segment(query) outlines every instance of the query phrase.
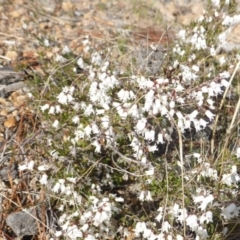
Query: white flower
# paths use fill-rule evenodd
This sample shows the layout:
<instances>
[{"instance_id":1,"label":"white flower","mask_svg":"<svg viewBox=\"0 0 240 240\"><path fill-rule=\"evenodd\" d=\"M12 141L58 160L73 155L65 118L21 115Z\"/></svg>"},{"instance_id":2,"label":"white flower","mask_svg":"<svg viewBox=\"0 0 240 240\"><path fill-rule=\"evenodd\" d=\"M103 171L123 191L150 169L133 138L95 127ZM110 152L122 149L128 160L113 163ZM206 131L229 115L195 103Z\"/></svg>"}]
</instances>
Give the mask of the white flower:
<instances>
[{"instance_id":1,"label":"white flower","mask_svg":"<svg viewBox=\"0 0 240 240\"><path fill-rule=\"evenodd\" d=\"M27 170L33 170L34 165L34 161L33 160L26 163L27 164L19 165L18 168L20 171Z\"/></svg>"},{"instance_id":2,"label":"white flower","mask_svg":"<svg viewBox=\"0 0 240 240\"><path fill-rule=\"evenodd\" d=\"M142 133L146 126L147 120L148 119L143 118L139 120L138 120L137 124L135 128L137 133Z\"/></svg>"},{"instance_id":3,"label":"white flower","mask_svg":"<svg viewBox=\"0 0 240 240\"><path fill-rule=\"evenodd\" d=\"M63 51L62 49L62 54L67 54L71 52L71 51L68 46L64 46Z\"/></svg>"},{"instance_id":4,"label":"white flower","mask_svg":"<svg viewBox=\"0 0 240 240\"><path fill-rule=\"evenodd\" d=\"M213 215L211 211L208 211L202 215L199 220L202 225L206 220L206 223L213 222Z\"/></svg>"},{"instance_id":5,"label":"white flower","mask_svg":"<svg viewBox=\"0 0 240 240\"><path fill-rule=\"evenodd\" d=\"M220 65L224 65L226 62L226 60L224 56L223 56L218 59L220 64Z\"/></svg>"},{"instance_id":6,"label":"white flower","mask_svg":"<svg viewBox=\"0 0 240 240\"><path fill-rule=\"evenodd\" d=\"M198 227L199 226L197 216L195 215L189 215L186 219L186 223L190 228L192 231L195 231Z\"/></svg>"},{"instance_id":7,"label":"white flower","mask_svg":"<svg viewBox=\"0 0 240 240\"><path fill-rule=\"evenodd\" d=\"M214 114L208 110L207 111L206 109L205 114L210 120L211 122L214 118L215 114Z\"/></svg>"},{"instance_id":8,"label":"white flower","mask_svg":"<svg viewBox=\"0 0 240 240\"><path fill-rule=\"evenodd\" d=\"M153 200L151 194L151 192L150 191L146 191L146 195L145 200L148 201L152 201Z\"/></svg>"},{"instance_id":9,"label":"white flower","mask_svg":"<svg viewBox=\"0 0 240 240\"><path fill-rule=\"evenodd\" d=\"M72 122L75 124L78 124L80 120L81 119L77 116L75 116L72 118Z\"/></svg>"},{"instance_id":10,"label":"white flower","mask_svg":"<svg viewBox=\"0 0 240 240\"><path fill-rule=\"evenodd\" d=\"M149 89L153 87L154 83L154 82L149 79L144 78L146 77L140 76L142 77L137 77L136 80L140 89L147 89L145 88ZM134 80L134 77L133 78Z\"/></svg>"},{"instance_id":11,"label":"white flower","mask_svg":"<svg viewBox=\"0 0 240 240\"><path fill-rule=\"evenodd\" d=\"M206 128L206 127L208 123L208 122L201 118L199 121L199 123L202 127L203 129Z\"/></svg>"},{"instance_id":12,"label":"white flower","mask_svg":"<svg viewBox=\"0 0 240 240\"><path fill-rule=\"evenodd\" d=\"M94 52L93 54L92 52L91 59L91 63L94 64L98 65L99 67L101 65L102 59L99 53L98 52Z\"/></svg>"},{"instance_id":13,"label":"white flower","mask_svg":"<svg viewBox=\"0 0 240 240\"><path fill-rule=\"evenodd\" d=\"M48 104L46 104L40 107L42 112L43 112L48 109L49 109L50 105Z\"/></svg>"},{"instance_id":14,"label":"white flower","mask_svg":"<svg viewBox=\"0 0 240 240\"><path fill-rule=\"evenodd\" d=\"M44 42L44 46L49 47L50 45L49 40L48 39L44 39L43 44Z\"/></svg>"},{"instance_id":15,"label":"white flower","mask_svg":"<svg viewBox=\"0 0 240 240\"><path fill-rule=\"evenodd\" d=\"M201 226L200 225L196 231L197 235L198 236L194 239L198 240L203 239L207 239L208 238L208 234L206 229L205 229Z\"/></svg>"},{"instance_id":16,"label":"white flower","mask_svg":"<svg viewBox=\"0 0 240 240\"><path fill-rule=\"evenodd\" d=\"M189 82L193 80L196 80L198 76L196 74L192 73L188 66L182 65L181 64L180 68L182 71L182 78L184 82Z\"/></svg>"},{"instance_id":17,"label":"white flower","mask_svg":"<svg viewBox=\"0 0 240 240\"><path fill-rule=\"evenodd\" d=\"M90 116L90 115L95 113L94 109L92 104L90 104L86 106L84 113L85 116Z\"/></svg>"},{"instance_id":18,"label":"white flower","mask_svg":"<svg viewBox=\"0 0 240 240\"><path fill-rule=\"evenodd\" d=\"M53 188L53 190L52 188L53 192L58 192L60 188L60 183L58 181Z\"/></svg>"},{"instance_id":19,"label":"white flower","mask_svg":"<svg viewBox=\"0 0 240 240\"><path fill-rule=\"evenodd\" d=\"M81 231L80 231L76 225L71 225L73 226L69 226L66 231L68 237L72 240L76 240L83 237L83 235Z\"/></svg>"},{"instance_id":20,"label":"white flower","mask_svg":"<svg viewBox=\"0 0 240 240\"><path fill-rule=\"evenodd\" d=\"M145 199L145 192L143 191L142 190L138 198L140 201L144 201Z\"/></svg>"},{"instance_id":21,"label":"white flower","mask_svg":"<svg viewBox=\"0 0 240 240\"><path fill-rule=\"evenodd\" d=\"M55 107L53 106L51 106L48 112L49 114L53 114L54 116L55 112Z\"/></svg>"},{"instance_id":22,"label":"white flower","mask_svg":"<svg viewBox=\"0 0 240 240\"><path fill-rule=\"evenodd\" d=\"M157 217L155 219L159 222L160 222L163 216L163 207L159 207L159 209L157 210L159 213Z\"/></svg>"},{"instance_id":23,"label":"white flower","mask_svg":"<svg viewBox=\"0 0 240 240\"><path fill-rule=\"evenodd\" d=\"M222 214L225 219L230 220L231 218L238 217L239 213L239 210L240 208L238 207L233 203L231 203L231 204L227 206L228 207L222 209Z\"/></svg>"},{"instance_id":24,"label":"white flower","mask_svg":"<svg viewBox=\"0 0 240 240\"><path fill-rule=\"evenodd\" d=\"M199 67L197 65L193 65L192 67L192 71L193 69L196 73L197 72L199 71Z\"/></svg>"},{"instance_id":25,"label":"white flower","mask_svg":"<svg viewBox=\"0 0 240 240\"><path fill-rule=\"evenodd\" d=\"M209 108L211 109L215 109L214 105L214 101L212 99L208 98L207 101L208 105L209 103Z\"/></svg>"},{"instance_id":26,"label":"white flower","mask_svg":"<svg viewBox=\"0 0 240 240\"><path fill-rule=\"evenodd\" d=\"M101 151L101 145L98 140L96 140L90 144L94 146L95 146L95 151L96 153L100 153Z\"/></svg>"},{"instance_id":27,"label":"white flower","mask_svg":"<svg viewBox=\"0 0 240 240\"><path fill-rule=\"evenodd\" d=\"M44 165L46 164L38 166L38 170L41 171L45 171L51 168L51 166L49 165Z\"/></svg>"},{"instance_id":28,"label":"white flower","mask_svg":"<svg viewBox=\"0 0 240 240\"><path fill-rule=\"evenodd\" d=\"M82 69L84 69L84 62L82 58L80 57L77 61L77 65Z\"/></svg>"},{"instance_id":29,"label":"white flower","mask_svg":"<svg viewBox=\"0 0 240 240\"><path fill-rule=\"evenodd\" d=\"M236 153L237 158L240 158L240 147L238 147Z\"/></svg>"},{"instance_id":30,"label":"white flower","mask_svg":"<svg viewBox=\"0 0 240 240\"><path fill-rule=\"evenodd\" d=\"M183 222L187 217L188 216L187 211L186 209L179 209L178 212L177 219L180 223L184 223Z\"/></svg>"},{"instance_id":31,"label":"white flower","mask_svg":"<svg viewBox=\"0 0 240 240\"><path fill-rule=\"evenodd\" d=\"M83 238L86 240L95 240L97 239L93 236L89 234L88 233L87 237Z\"/></svg>"},{"instance_id":32,"label":"white flower","mask_svg":"<svg viewBox=\"0 0 240 240\"><path fill-rule=\"evenodd\" d=\"M211 1L213 5L214 6L218 8L219 6L220 8L220 0L211 0Z\"/></svg>"},{"instance_id":33,"label":"white flower","mask_svg":"<svg viewBox=\"0 0 240 240\"><path fill-rule=\"evenodd\" d=\"M205 177L209 177L215 180L219 179L218 178L217 171L218 170L211 168L209 163L204 163L201 171L200 172L201 176Z\"/></svg>"},{"instance_id":34,"label":"white flower","mask_svg":"<svg viewBox=\"0 0 240 240\"><path fill-rule=\"evenodd\" d=\"M169 104L170 109L171 108L174 108L175 106L175 102L173 101L172 100Z\"/></svg>"},{"instance_id":35,"label":"white flower","mask_svg":"<svg viewBox=\"0 0 240 240\"><path fill-rule=\"evenodd\" d=\"M177 235L176 238L176 240L184 240L184 239L181 235Z\"/></svg>"},{"instance_id":36,"label":"white flower","mask_svg":"<svg viewBox=\"0 0 240 240\"><path fill-rule=\"evenodd\" d=\"M178 36L181 40L185 41L186 37L186 30L180 30L178 34Z\"/></svg>"},{"instance_id":37,"label":"white flower","mask_svg":"<svg viewBox=\"0 0 240 240\"><path fill-rule=\"evenodd\" d=\"M226 71L223 72L219 74L220 78L226 79L224 78L230 78L230 73Z\"/></svg>"},{"instance_id":38,"label":"white flower","mask_svg":"<svg viewBox=\"0 0 240 240\"><path fill-rule=\"evenodd\" d=\"M76 183L77 179L73 177L68 177L66 178L69 182L73 183Z\"/></svg>"},{"instance_id":39,"label":"white flower","mask_svg":"<svg viewBox=\"0 0 240 240\"><path fill-rule=\"evenodd\" d=\"M149 176L153 175L154 173L154 167L151 167L149 170L145 171L145 174Z\"/></svg>"},{"instance_id":40,"label":"white flower","mask_svg":"<svg viewBox=\"0 0 240 240\"><path fill-rule=\"evenodd\" d=\"M56 119L52 125L52 127L57 128L59 127L59 121L57 120Z\"/></svg>"},{"instance_id":41,"label":"white flower","mask_svg":"<svg viewBox=\"0 0 240 240\"><path fill-rule=\"evenodd\" d=\"M176 218L178 216L179 210L180 209L179 205L175 203L173 207L170 208L169 213L170 213Z\"/></svg>"},{"instance_id":42,"label":"white flower","mask_svg":"<svg viewBox=\"0 0 240 240\"><path fill-rule=\"evenodd\" d=\"M55 61L57 62L64 63L66 60L67 59L62 56L58 54L56 54Z\"/></svg>"},{"instance_id":43,"label":"white flower","mask_svg":"<svg viewBox=\"0 0 240 240\"><path fill-rule=\"evenodd\" d=\"M237 167L234 165L233 164L231 171L231 173L229 174L223 174L222 178L222 182L229 186L231 186L233 184L237 184L240 180L240 176L237 172Z\"/></svg>"},{"instance_id":44,"label":"white flower","mask_svg":"<svg viewBox=\"0 0 240 240\"><path fill-rule=\"evenodd\" d=\"M62 113L62 109L61 109L60 105L56 105L55 107L55 111L58 115L58 113Z\"/></svg>"},{"instance_id":45,"label":"white flower","mask_svg":"<svg viewBox=\"0 0 240 240\"><path fill-rule=\"evenodd\" d=\"M229 86L229 82L225 79L223 79L222 78L221 83L224 87L228 87Z\"/></svg>"},{"instance_id":46,"label":"white flower","mask_svg":"<svg viewBox=\"0 0 240 240\"><path fill-rule=\"evenodd\" d=\"M155 140L155 131L153 130L146 130L144 134L144 137L146 140L153 141Z\"/></svg>"},{"instance_id":47,"label":"white flower","mask_svg":"<svg viewBox=\"0 0 240 240\"><path fill-rule=\"evenodd\" d=\"M39 179L40 184L45 185L47 185L48 181L47 180L48 176L45 174L43 174L40 180Z\"/></svg>"},{"instance_id":48,"label":"white flower","mask_svg":"<svg viewBox=\"0 0 240 240\"><path fill-rule=\"evenodd\" d=\"M202 211L206 209L207 205L213 201L214 199L213 195L211 194L207 196L206 197L202 196L193 197L193 199L195 203L199 203L201 202L200 206L197 208L200 208Z\"/></svg>"},{"instance_id":49,"label":"white flower","mask_svg":"<svg viewBox=\"0 0 240 240\"><path fill-rule=\"evenodd\" d=\"M195 110L190 114L188 116L191 121L193 121L195 119L198 114L198 112L199 111Z\"/></svg>"},{"instance_id":50,"label":"white flower","mask_svg":"<svg viewBox=\"0 0 240 240\"><path fill-rule=\"evenodd\" d=\"M149 144L148 147L147 147L149 152L153 152L158 151L158 148L156 144L155 144L151 146Z\"/></svg>"},{"instance_id":51,"label":"white flower","mask_svg":"<svg viewBox=\"0 0 240 240\"><path fill-rule=\"evenodd\" d=\"M211 47L210 50L210 55L212 56L216 56L216 49L213 47Z\"/></svg>"},{"instance_id":52,"label":"white flower","mask_svg":"<svg viewBox=\"0 0 240 240\"><path fill-rule=\"evenodd\" d=\"M172 227L169 223L168 221L164 221L162 225L162 230L163 232L167 232L167 234Z\"/></svg>"},{"instance_id":53,"label":"white flower","mask_svg":"<svg viewBox=\"0 0 240 240\"><path fill-rule=\"evenodd\" d=\"M65 105L72 102L75 99L72 96L72 95L74 91L74 87L72 85L69 89L69 87L65 87L63 88L61 93L57 96L58 102L64 105Z\"/></svg>"},{"instance_id":54,"label":"white flower","mask_svg":"<svg viewBox=\"0 0 240 240\"><path fill-rule=\"evenodd\" d=\"M122 102L127 102L128 100L135 99L136 96L135 95L132 91L126 91L123 89L121 89L117 94L119 98Z\"/></svg>"},{"instance_id":55,"label":"white flower","mask_svg":"<svg viewBox=\"0 0 240 240\"><path fill-rule=\"evenodd\" d=\"M150 111L148 110L152 107L154 99L154 94L155 92L151 89L145 96L145 101L144 108L142 108L146 111Z\"/></svg>"},{"instance_id":56,"label":"white flower","mask_svg":"<svg viewBox=\"0 0 240 240\"><path fill-rule=\"evenodd\" d=\"M115 200L117 202L124 202L124 198L120 197L116 197Z\"/></svg>"}]
</instances>

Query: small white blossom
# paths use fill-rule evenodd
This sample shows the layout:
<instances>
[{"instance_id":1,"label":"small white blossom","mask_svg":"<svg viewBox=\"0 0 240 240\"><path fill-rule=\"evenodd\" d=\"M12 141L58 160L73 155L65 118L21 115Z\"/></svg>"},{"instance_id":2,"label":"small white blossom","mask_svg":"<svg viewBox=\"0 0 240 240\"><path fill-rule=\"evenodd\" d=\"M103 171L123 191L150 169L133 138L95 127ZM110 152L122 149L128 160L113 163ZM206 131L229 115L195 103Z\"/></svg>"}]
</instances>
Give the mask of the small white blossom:
<instances>
[{"instance_id":1,"label":"small white blossom","mask_svg":"<svg viewBox=\"0 0 240 240\"><path fill-rule=\"evenodd\" d=\"M55 61L58 62L63 63L67 61L67 59L62 56L58 54L56 54Z\"/></svg>"},{"instance_id":2,"label":"small white blossom","mask_svg":"<svg viewBox=\"0 0 240 240\"><path fill-rule=\"evenodd\" d=\"M209 222L213 222L213 215L211 211L208 211L202 215L199 220L202 225L204 222L209 223Z\"/></svg>"},{"instance_id":3,"label":"small white blossom","mask_svg":"<svg viewBox=\"0 0 240 240\"><path fill-rule=\"evenodd\" d=\"M56 119L52 125L52 127L57 128L59 127L59 121L57 120Z\"/></svg>"},{"instance_id":4,"label":"small white blossom","mask_svg":"<svg viewBox=\"0 0 240 240\"><path fill-rule=\"evenodd\" d=\"M162 224L162 231L168 233L169 231L172 227L169 223L168 221L164 221Z\"/></svg>"},{"instance_id":5,"label":"small white blossom","mask_svg":"<svg viewBox=\"0 0 240 240\"><path fill-rule=\"evenodd\" d=\"M145 192L143 191L142 190L138 198L140 201L144 201L145 199Z\"/></svg>"},{"instance_id":6,"label":"small white blossom","mask_svg":"<svg viewBox=\"0 0 240 240\"><path fill-rule=\"evenodd\" d=\"M34 161L33 160L26 163L27 164L19 165L18 168L20 171L29 170L33 170L34 165Z\"/></svg>"},{"instance_id":7,"label":"small white blossom","mask_svg":"<svg viewBox=\"0 0 240 240\"><path fill-rule=\"evenodd\" d=\"M81 57L77 60L77 65L81 68L79 69L84 69L84 62L82 58Z\"/></svg>"},{"instance_id":8,"label":"small white blossom","mask_svg":"<svg viewBox=\"0 0 240 240\"><path fill-rule=\"evenodd\" d=\"M49 40L48 39L44 39L43 44L44 42L44 46L49 47L50 45Z\"/></svg>"},{"instance_id":9,"label":"small white blossom","mask_svg":"<svg viewBox=\"0 0 240 240\"><path fill-rule=\"evenodd\" d=\"M211 194L205 197L201 195L202 196L193 197L194 202L197 203L201 203L199 207L197 208L199 208L203 211L206 209L207 205L213 201L214 199L213 195Z\"/></svg>"},{"instance_id":10,"label":"small white blossom","mask_svg":"<svg viewBox=\"0 0 240 240\"><path fill-rule=\"evenodd\" d=\"M48 176L45 174L43 174L40 180L39 179L40 184L45 185L47 185L48 181L47 178L48 180Z\"/></svg>"},{"instance_id":11,"label":"small white blossom","mask_svg":"<svg viewBox=\"0 0 240 240\"><path fill-rule=\"evenodd\" d=\"M206 109L205 114L210 120L211 122L214 118L215 114L214 114L208 110L207 111Z\"/></svg>"},{"instance_id":12,"label":"small white blossom","mask_svg":"<svg viewBox=\"0 0 240 240\"><path fill-rule=\"evenodd\" d=\"M190 228L193 232L194 231L198 228L199 224L198 223L198 219L196 215L189 215L186 219L186 223Z\"/></svg>"},{"instance_id":13,"label":"small white blossom","mask_svg":"<svg viewBox=\"0 0 240 240\"><path fill-rule=\"evenodd\" d=\"M55 107L53 106L51 106L48 112L49 114L53 114L54 116L55 112Z\"/></svg>"},{"instance_id":14,"label":"small white blossom","mask_svg":"<svg viewBox=\"0 0 240 240\"><path fill-rule=\"evenodd\" d=\"M93 52L95 53L92 53L91 58L91 62L92 64L96 64L96 65L100 66L102 61L101 55L97 52Z\"/></svg>"},{"instance_id":15,"label":"small white blossom","mask_svg":"<svg viewBox=\"0 0 240 240\"><path fill-rule=\"evenodd\" d=\"M155 140L155 131L153 130L146 130L144 134L144 137L146 140L153 141Z\"/></svg>"},{"instance_id":16,"label":"small white blossom","mask_svg":"<svg viewBox=\"0 0 240 240\"><path fill-rule=\"evenodd\" d=\"M237 158L240 158L240 147L238 147L236 153Z\"/></svg>"},{"instance_id":17,"label":"small white blossom","mask_svg":"<svg viewBox=\"0 0 240 240\"><path fill-rule=\"evenodd\" d=\"M180 30L178 34L178 36L181 40L185 41L186 37L186 30Z\"/></svg>"},{"instance_id":18,"label":"small white blossom","mask_svg":"<svg viewBox=\"0 0 240 240\"><path fill-rule=\"evenodd\" d=\"M216 56L216 49L213 47L211 47L210 50L210 55L212 56Z\"/></svg>"},{"instance_id":19,"label":"small white blossom","mask_svg":"<svg viewBox=\"0 0 240 240\"><path fill-rule=\"evenodd\" d=\"M155 219L159 222L160 222L163 217L163 207L159 207L159 209L157 210L159 213Z\"/></svg>"},{"instance_id":20,"label":"small white blossom","mask_svg":"<svg viewBox=\"0 0 240 240\"><path fill-rule=\"evenodd\" d=\"M50 105L48 104L46 104L40 107L42 112L43 112L48 109L49 109Z\"/></svg>"},{"instance_id":21,"label":"small white blossom","mask_svg":"<svg viewBox=\"0 0 240 240\"><path fill-rule=\"evenodd\" d=\"M78 124L80 120L81 119L77 116L75 116L72 118L72 122L75 124Z\"/></svg>"},{"instance_id":22,"label":"small white blossom","mask_svg":"<svg viewBox=\"0 0 240 240\"><path fill-rule=\"evenodd\" d=\"M225 219L230 220L231 218L238 217L239 215L239 211L240 207L237 207L236 204L232 203L226 207L222 209L222 214Z\"/></svg>"},{"instance_id":23,"label":"small white blossom","mask_svg":"<svg viewBox=\"0 0 240 240\"><path fill-rule=\"evenodd\" d=\"M224 65L226 62L226 60L224 56L221 56L219 59L219 61L220 65Z\"/></svg>"},{"instance_id":24,"label":"small white blossom","mask_svg":"<svg viewBox=\"0 0 240 240\"><path fill-rule=\"evenodd\" d=\"M67 235L70 239L75 240L76 240L83 237L83 235L81 231L80 231L76 225L71 225L73 226L69 226L66 230Z\"/></svg>"},{"instance_id":25,"label":"small white blossom","mask_svg":"<svg viewBox=\"0 0 240 240\"><path fill-rule=\"evenodd\" d=\"M216 8L220 7L220 0L211 0L213 6L218 7Z\"/></svg>"},{"instance_id":26,"label":"small white blossom","mask_svg":"<svg viewBox=\"0 0 240 240\"><path fill-rule=\"evenodd\" d=\"M67 54L71 52L71 51L68 46L64 46L63 51L62 49L62 54Z\"/></svg>"},{"instance_id":27,"label":"small white blossom","mask_svg":"<svg viewBox=\"0 0 240 240\"><path fill-rule=\"evenodd\" d=\"M94 140L96 141L92 142L92 145L95 146L95 151L96 153L100 153L101 151L101 145L98 140Z\"/></svg>"},{"instance_id":28,"label":"small white blossom","mask_svg":"<svg viewBox=\"0 0 240 240\"><path fill-rule=\"evenodd\" d=\"M136 128L136 132L138 133L142 133L146 126L147 120L148 119L143 118L139 120L138 120L137 124L135 128Z\"/></svg>"},{"instance_id":29,"label":"small white blossom","mask_svg":"<svg viewBox=\"0 0 240 240\"><path fill-rule=\"evenodd\" d=\"M146 194L145 200L148 201L153 201L151 194L151 192L150 191L146 191L145 195Z\"/></svg>"}]
</instances>

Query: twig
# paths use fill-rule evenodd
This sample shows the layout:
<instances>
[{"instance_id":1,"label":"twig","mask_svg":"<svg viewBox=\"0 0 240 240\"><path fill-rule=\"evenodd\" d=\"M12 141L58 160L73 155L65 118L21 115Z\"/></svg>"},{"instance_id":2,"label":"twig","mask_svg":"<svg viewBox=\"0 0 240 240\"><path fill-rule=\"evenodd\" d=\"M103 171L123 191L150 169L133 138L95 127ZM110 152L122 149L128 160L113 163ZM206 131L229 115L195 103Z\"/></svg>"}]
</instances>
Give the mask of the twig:
<instances>
[{"instance_id":1,"label":"twig","mask_svg":"<svg viewBox=\"0 0 240 240\"><path fill-rule=\"evenodd\" d=\"M229 89L235 76L237 71L238 71L240 65L240 61L239 61L230 79L229 84L225 90L223 97L221 101L220 106L218 109L218 113L215 119L215 121L213 127L211 143L211 154L213 154L214 150L214 140L216 133L218 122L220 116L220 112L223 106ZM235 112L234 115L236 112L235 110Z\"/></svg>"}]
</instances>

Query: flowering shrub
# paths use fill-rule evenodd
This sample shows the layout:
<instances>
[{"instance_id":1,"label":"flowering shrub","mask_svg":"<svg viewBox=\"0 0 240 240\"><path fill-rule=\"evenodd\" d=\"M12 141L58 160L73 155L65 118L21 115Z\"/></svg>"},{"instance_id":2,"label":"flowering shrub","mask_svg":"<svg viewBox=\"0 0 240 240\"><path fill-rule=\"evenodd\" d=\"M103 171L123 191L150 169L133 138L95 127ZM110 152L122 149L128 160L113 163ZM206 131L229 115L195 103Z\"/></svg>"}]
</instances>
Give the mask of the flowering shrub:
<instances>
[{"instance_id":1,"label":"flowering shrub","mask_svg":"<svg viewBox=\"0 0 240 240\"><path fill-rule=\"evenodd\" d=\"M240 57L234 49L231 53L219 55L220 47L219 41L224 38L224 33L228 25L240 20L236 17L229 17L226 13L232 9L232 3L219 3L215 0L213 5L188 29L180 31L176 40L166 52L158 75L152 76L127 71L119 72L116 60L111 59L111 50L97 51L93 46L89 37L84 40L84 52L72 62L73 55L67 47L63 48L62 55L56 54L54 61L58 66L57 70L49 76L43 88L40 110L46 118L43 126L46 132L46 145L52 164L40 165L41 175L38 182L48 191L60 196L57 208L59 215L58 223L61 229L53 234L57 237L63 236L69 239L108 239L112 236L116 239L138 239L186 239L187 235L195 239L220 238L229 232L223 225L229 220L238 217L239 211L237 194L240 177L237 171L240 148L237 144L238 134L230 128L224 103L228 91L236 86L233 71ZM228 103L234 109L235 101L229 98Z\"/></svg>"}]
</instances>

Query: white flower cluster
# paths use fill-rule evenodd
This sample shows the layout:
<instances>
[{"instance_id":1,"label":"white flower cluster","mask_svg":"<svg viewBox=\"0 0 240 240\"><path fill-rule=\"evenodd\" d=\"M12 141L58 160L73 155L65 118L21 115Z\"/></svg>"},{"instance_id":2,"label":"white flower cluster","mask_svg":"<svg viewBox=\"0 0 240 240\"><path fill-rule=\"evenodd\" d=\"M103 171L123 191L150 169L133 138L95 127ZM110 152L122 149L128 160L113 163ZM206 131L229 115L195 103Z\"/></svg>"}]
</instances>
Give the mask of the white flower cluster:
<instances>
[{"instance_id":1,"label":"white flower cluster","mask_svg":"<svg viewBox=\"0 0 240 240\"><path fill-rule=\"evenodd\" d=\"M118 210L110 200L109 198L104 198L100 200L93 196L89 197L90 202L88 207L83 214L80 213L80 209L70 215L68 215L65 213L60 217L59 222L62 226L62 230L55 233L56 237L63 235L75 240L80 238L96 240L100 238L103 239L104 233L108 233L111 225L111 218L112 214L118 211ZM73 224L72 226L71 221L75 216L80 218L78 226ZM115 198L115 202L121 202L123 199ZM101 234L96 233L97 228L101 229Z\"/></svg>"},{"instance_id":2,"label":"white flower cluster","mask_svg":"<svg viewBox=\"0 0 240 240\"><path fill-rule=\"evenodd\" d=\"M203 22L214 22L214 16L208 17L204 15L196 24L192 32L180 31L178 42L172 50L171 55L173 60L169 61L159 76L151 77L131 73L128 77L123 77L111 68L115 66L91 47L89 38L84 39L84 53L89 52L89 61L85 61L83 57L79 57L76 63L84 72L84 78L79 82L74 82L69 86L64 86L56 97L56 104L48 101L40 107L42 112L49 115L53 122L52 126L54 131L63 129L68 125L68 133L62 137L63 141L56 143L55 139L49 142L50 155L55 162L68 162L69 166L61 177L51 181L47 173L49 167L45 166L41 167L42 174L39 183L47 187L51 185L51 191L65 197L67 204L63 203L59 210L64 211L67 206L81 206L78 210L68 215L64 212L59 220L62 230L56 233L56 237L62 235L66 236L70 239L104 239L116 230L111 225L114 218L114 214L121 210L116 207L120 203L125 201L123 197L110 196L103 192L101 188L107 185L114 189L114 181L141 181L144 187L140 186L137 192L137 199L142 205L146 201L153 201L159 189L165 189L161 184L175 179L173 183L168 184L167 191L178 183L179 165L183 175L184 184L190 184L194 180L194 186L188 200L194 205L194 211L189 211L188 206L182 208L176 203L172 203L168 206L160 207L154 217L156 222L150 223L139 218L134 219L132 230L135 236L153 240L158 239L167 240L176 239L180 240L185 238L179 232L175 232L172 221L185 225L197 235L196 239L208 239L207 225L213 224L213 215L217 205L212 205L216 200L213 193L200 185L207 179L214 187L216 182L225 186L230 186L235 189L240 180L236 165L232 166L229 174L229 168L225 168L222 172L203 155L196 151L184 152L184 162L179 161L179 156L171 156L173 163L169 164L156 156L160 148L173 144L179 129L183 136L190 131L200 132L207 128L209 124L214 122L218 110L219 100L229 86L230 73L220 68L226 59L222 61L216 60L221 71L217 71L212 65L205 70L199 59L199 52L206 57L215 57L217 51L212 43L208 47L207 29L203 26ZM219 204L223 218L228 219L238 216L239 207L234 204L223 206ZM118 226L118 233L124 237L131 235L130 227ZM30 162L20 166L20 170L33 170L34 164ZM83 176L79 177L72 166L72 162L84 171ZM91 193L83 194L87 199L86 203L80 193L90 188ZM240 148L238 147L233 158L240 158ZM71 224L72 218L77 218L80 224ZM213 0L213 5L219 8L219 1ZM162 171L167 171L167 176L160 177ZM70 53L69 49L65 47L63 53ZM68 152L64 159L61 155L64 151ZM78 182L83 178L80 189ZM227 23L226 16L222 23ZM64 61L58 56L57 61ZM80 158L77 151L81 151ZM215 18L219 17L216 11ZM185 48L187 42L189 49ZM62 121L67 118L67 123ZM96 185L93 181L99 181Z\"/></svg>"}]
</instances>

